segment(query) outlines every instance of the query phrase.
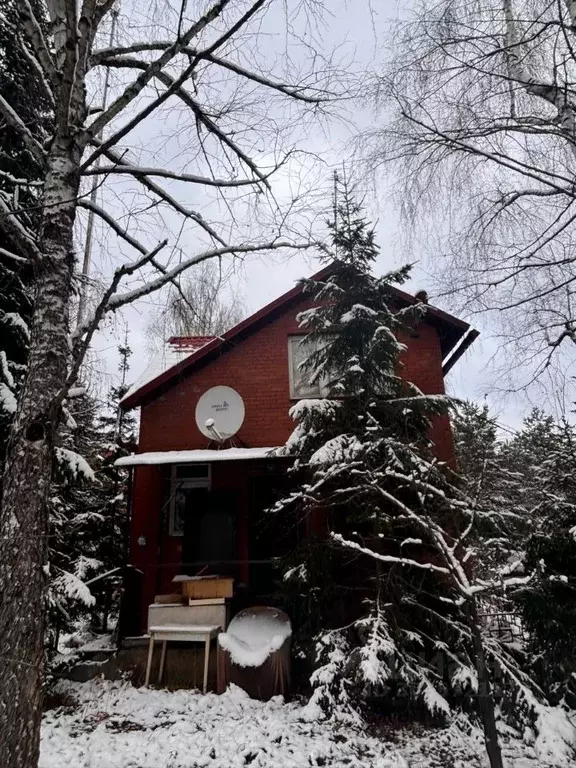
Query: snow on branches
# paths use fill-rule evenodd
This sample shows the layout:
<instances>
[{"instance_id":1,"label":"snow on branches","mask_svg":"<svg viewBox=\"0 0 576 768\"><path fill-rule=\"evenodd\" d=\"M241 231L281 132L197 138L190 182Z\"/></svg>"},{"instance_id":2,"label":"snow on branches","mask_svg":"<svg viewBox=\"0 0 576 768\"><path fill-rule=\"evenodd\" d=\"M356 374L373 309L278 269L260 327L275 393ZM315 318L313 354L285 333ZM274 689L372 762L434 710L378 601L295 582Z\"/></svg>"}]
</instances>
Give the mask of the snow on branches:
<instances>
[{"instance_id":1,"label":"snow on branches","mask_svg":"<svg viewBox=\"0 0 576 768\"><path fill-rule=\"evenodd\" d=\"M59 475L63 478L64 482L68 482L72 483L80 481L86 481L90 482L95 479L95 475L88 463L81 455L72 450L60 447L55 447L55 458L57 465Z\"/></svg>"},{"instance_id":2,"label":"snow on branches","mask_svg":"<svg viewBox=\"0 0 576 768\"><path fill-rule=\"evenodd\" d=\"M452 408L446 396L427 396L401 376L399 333L415 326L426 311L422 306L395 313L388 286L407 278L408 268L377 279L369 272L377 253L372 231L346 187L331 229L339 265L324 282L309 281L305 287L319 305L300 319L312 349L304 366L328 382L328 399L298 403L290 413L298 424L285 450L297 456L293 472L298 479L298 489L275 506L278 511L288 508L322 517L326 531L299 559L310 578L296 590L333 596L317 603L322 626L312 640L316 667L311 679L314 690L309 707L354 719L370 699L405 700L435 716L446 717L456 708L476 703L483 723L493 768L501 765L490 682L495 667L518 687L530 685L514 658L496 642L484 643L477 597L523 584L531 578L503 569L484 579L476 578L473 556L479 546L474 504L459 487L452 470L438 461L428 436L431 420ZM326 571L314 582L319 551L325 550ZM290 562L293 575L298 563Z\"/></svg>"}]
</instances>

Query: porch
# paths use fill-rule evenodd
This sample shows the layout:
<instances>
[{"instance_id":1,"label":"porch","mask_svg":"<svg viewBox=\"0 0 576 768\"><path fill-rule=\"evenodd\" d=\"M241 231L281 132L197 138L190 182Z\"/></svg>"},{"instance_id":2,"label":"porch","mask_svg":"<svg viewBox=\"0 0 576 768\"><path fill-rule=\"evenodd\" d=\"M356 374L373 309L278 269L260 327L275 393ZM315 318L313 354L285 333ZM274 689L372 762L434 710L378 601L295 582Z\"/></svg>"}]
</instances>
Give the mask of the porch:
<instances>
[{"instance_id":1,"label":"porch","mask_svg":"<svg viewBox=\"0 0 576 768\"><path fill-rule=\"evenodd\" d=\"M289 487L288 470L290 459L273 455L271 448L231 448L218 450L199 450L144 453L120 459L118 465L131 467L131 488L129 560L131 566L126 581L119 631L122 638L142 636L147 630L148 609L158 596L174 593L177 589L173 580L176 576L219 575L234 578L233 596L227 601L229 619L245 608L257 605L284 607L279 587L278 559L295 548L309 530L310 521L266 512Z\"/></svg>"}]
</instances>

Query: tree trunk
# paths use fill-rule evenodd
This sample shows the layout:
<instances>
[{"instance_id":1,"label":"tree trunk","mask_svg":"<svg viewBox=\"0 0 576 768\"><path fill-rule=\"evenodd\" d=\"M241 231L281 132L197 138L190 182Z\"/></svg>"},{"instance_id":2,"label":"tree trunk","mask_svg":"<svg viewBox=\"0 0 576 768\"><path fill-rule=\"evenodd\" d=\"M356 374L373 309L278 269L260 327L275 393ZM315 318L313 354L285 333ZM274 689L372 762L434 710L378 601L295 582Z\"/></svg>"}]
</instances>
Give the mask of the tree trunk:
<instances>
[{"instance_id":1,"label":"tree trunk","mask_svg":"<svg viewBox=\"0 0 576 768\"><path fill-rule=\"evenodd\" d=\"M471 627L473 639L476 669L478 678L478 691L476 699L478 714L481 720L484 733L486 750L489 758L491 768L504 768L501 750L497 731L494 700L492 695L488 669L486 662L480 622L476 603L474 600L470 609Z\"/></svg>"},{"instance_id":2,"label":"tree trunk","mask_svg":"<svg viewBox=\"0 0 576 768\"><path fill-rule=\"evenodd\" d=\"M71 294L73 267L73 228L79 182L80 149L73 138L55 136L48 159L39 236L41 259L36 265L34 306L27 374L7 449L0 513L0 638L2 645L0 656L0 751L2 768L34 768L38 762L44 668L44 644L48 583L48 530L47 497L51 480L54 439L60 416L59 394L66 380L69 351L69 305Z\"/></svg>"}]
</instances>

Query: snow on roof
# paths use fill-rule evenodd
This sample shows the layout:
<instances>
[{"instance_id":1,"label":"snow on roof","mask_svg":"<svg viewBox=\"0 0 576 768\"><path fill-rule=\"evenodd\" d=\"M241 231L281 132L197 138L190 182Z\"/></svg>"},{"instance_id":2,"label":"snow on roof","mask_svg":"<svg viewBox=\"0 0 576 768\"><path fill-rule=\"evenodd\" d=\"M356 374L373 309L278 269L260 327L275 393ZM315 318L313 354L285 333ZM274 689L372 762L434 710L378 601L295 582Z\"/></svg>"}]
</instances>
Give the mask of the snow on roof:
<instances>
[{"instance_id":1,"label":"snow on roof","mask_svg":"<svg viewBox=\"0 0 576 768\"><path fill-rule=\"evenodd\" d=\"M208 463L219 461L230 461L272 458L276 456L277 447L255 447L251 448L203 449L175 451L147 452L124 457L117 460L114 465L118 466L156 465L171 464Z\"/></svg>"},{"instance_id":2,"label":"snow on roof","mask_svg":"<svg viewBox=\"0 0 576 768\"><path fill-rule=\"evenodd\" d=\"M186 351L191 352L195 351L218 337L213 335L203 336L195 335L197 336L173 336L168 341L169 346L176 351Z\"/></svg>"},{"instance_id":3,"label":"snow on roof","mask_svg":"<svg viewBox=\"0 0 576 768\"><path fill-rule=\"evenodd\" d=\"M134 393L144 386L172 368L216 338L215 336L188 336L186 337L171 337L161 350L151 357L145 370L133 383L120 402L124 402Z\"/></svg>"}]
</instances>

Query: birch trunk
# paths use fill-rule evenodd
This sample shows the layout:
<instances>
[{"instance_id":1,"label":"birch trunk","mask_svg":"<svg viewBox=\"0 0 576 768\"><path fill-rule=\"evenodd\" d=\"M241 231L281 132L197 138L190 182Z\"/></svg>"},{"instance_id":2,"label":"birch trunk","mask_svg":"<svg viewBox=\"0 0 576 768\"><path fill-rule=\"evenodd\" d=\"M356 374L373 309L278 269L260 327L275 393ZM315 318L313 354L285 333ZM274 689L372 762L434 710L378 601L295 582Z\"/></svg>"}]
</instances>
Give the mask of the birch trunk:
<instances>
[{"instance_id":1,"label":"birch trunk","mask_svg":"<svg viewBox=\"0 0 576 768\"><path fill-rule=\"evenodd\" d=\"M35 281L36 289L27 375L7 450L0 514L0 761L2 768L35 768L38 760L44 666L44 635L48 583L47 564L48 525L47 496L51 480L53 445L60 414L59 394L66 380L69 350L68 320L73 268L73 228L79 181L80 149L73 138L55 136L49 155L40 234L41 258L36 266Z\"/></svg>"}]
</instances>

